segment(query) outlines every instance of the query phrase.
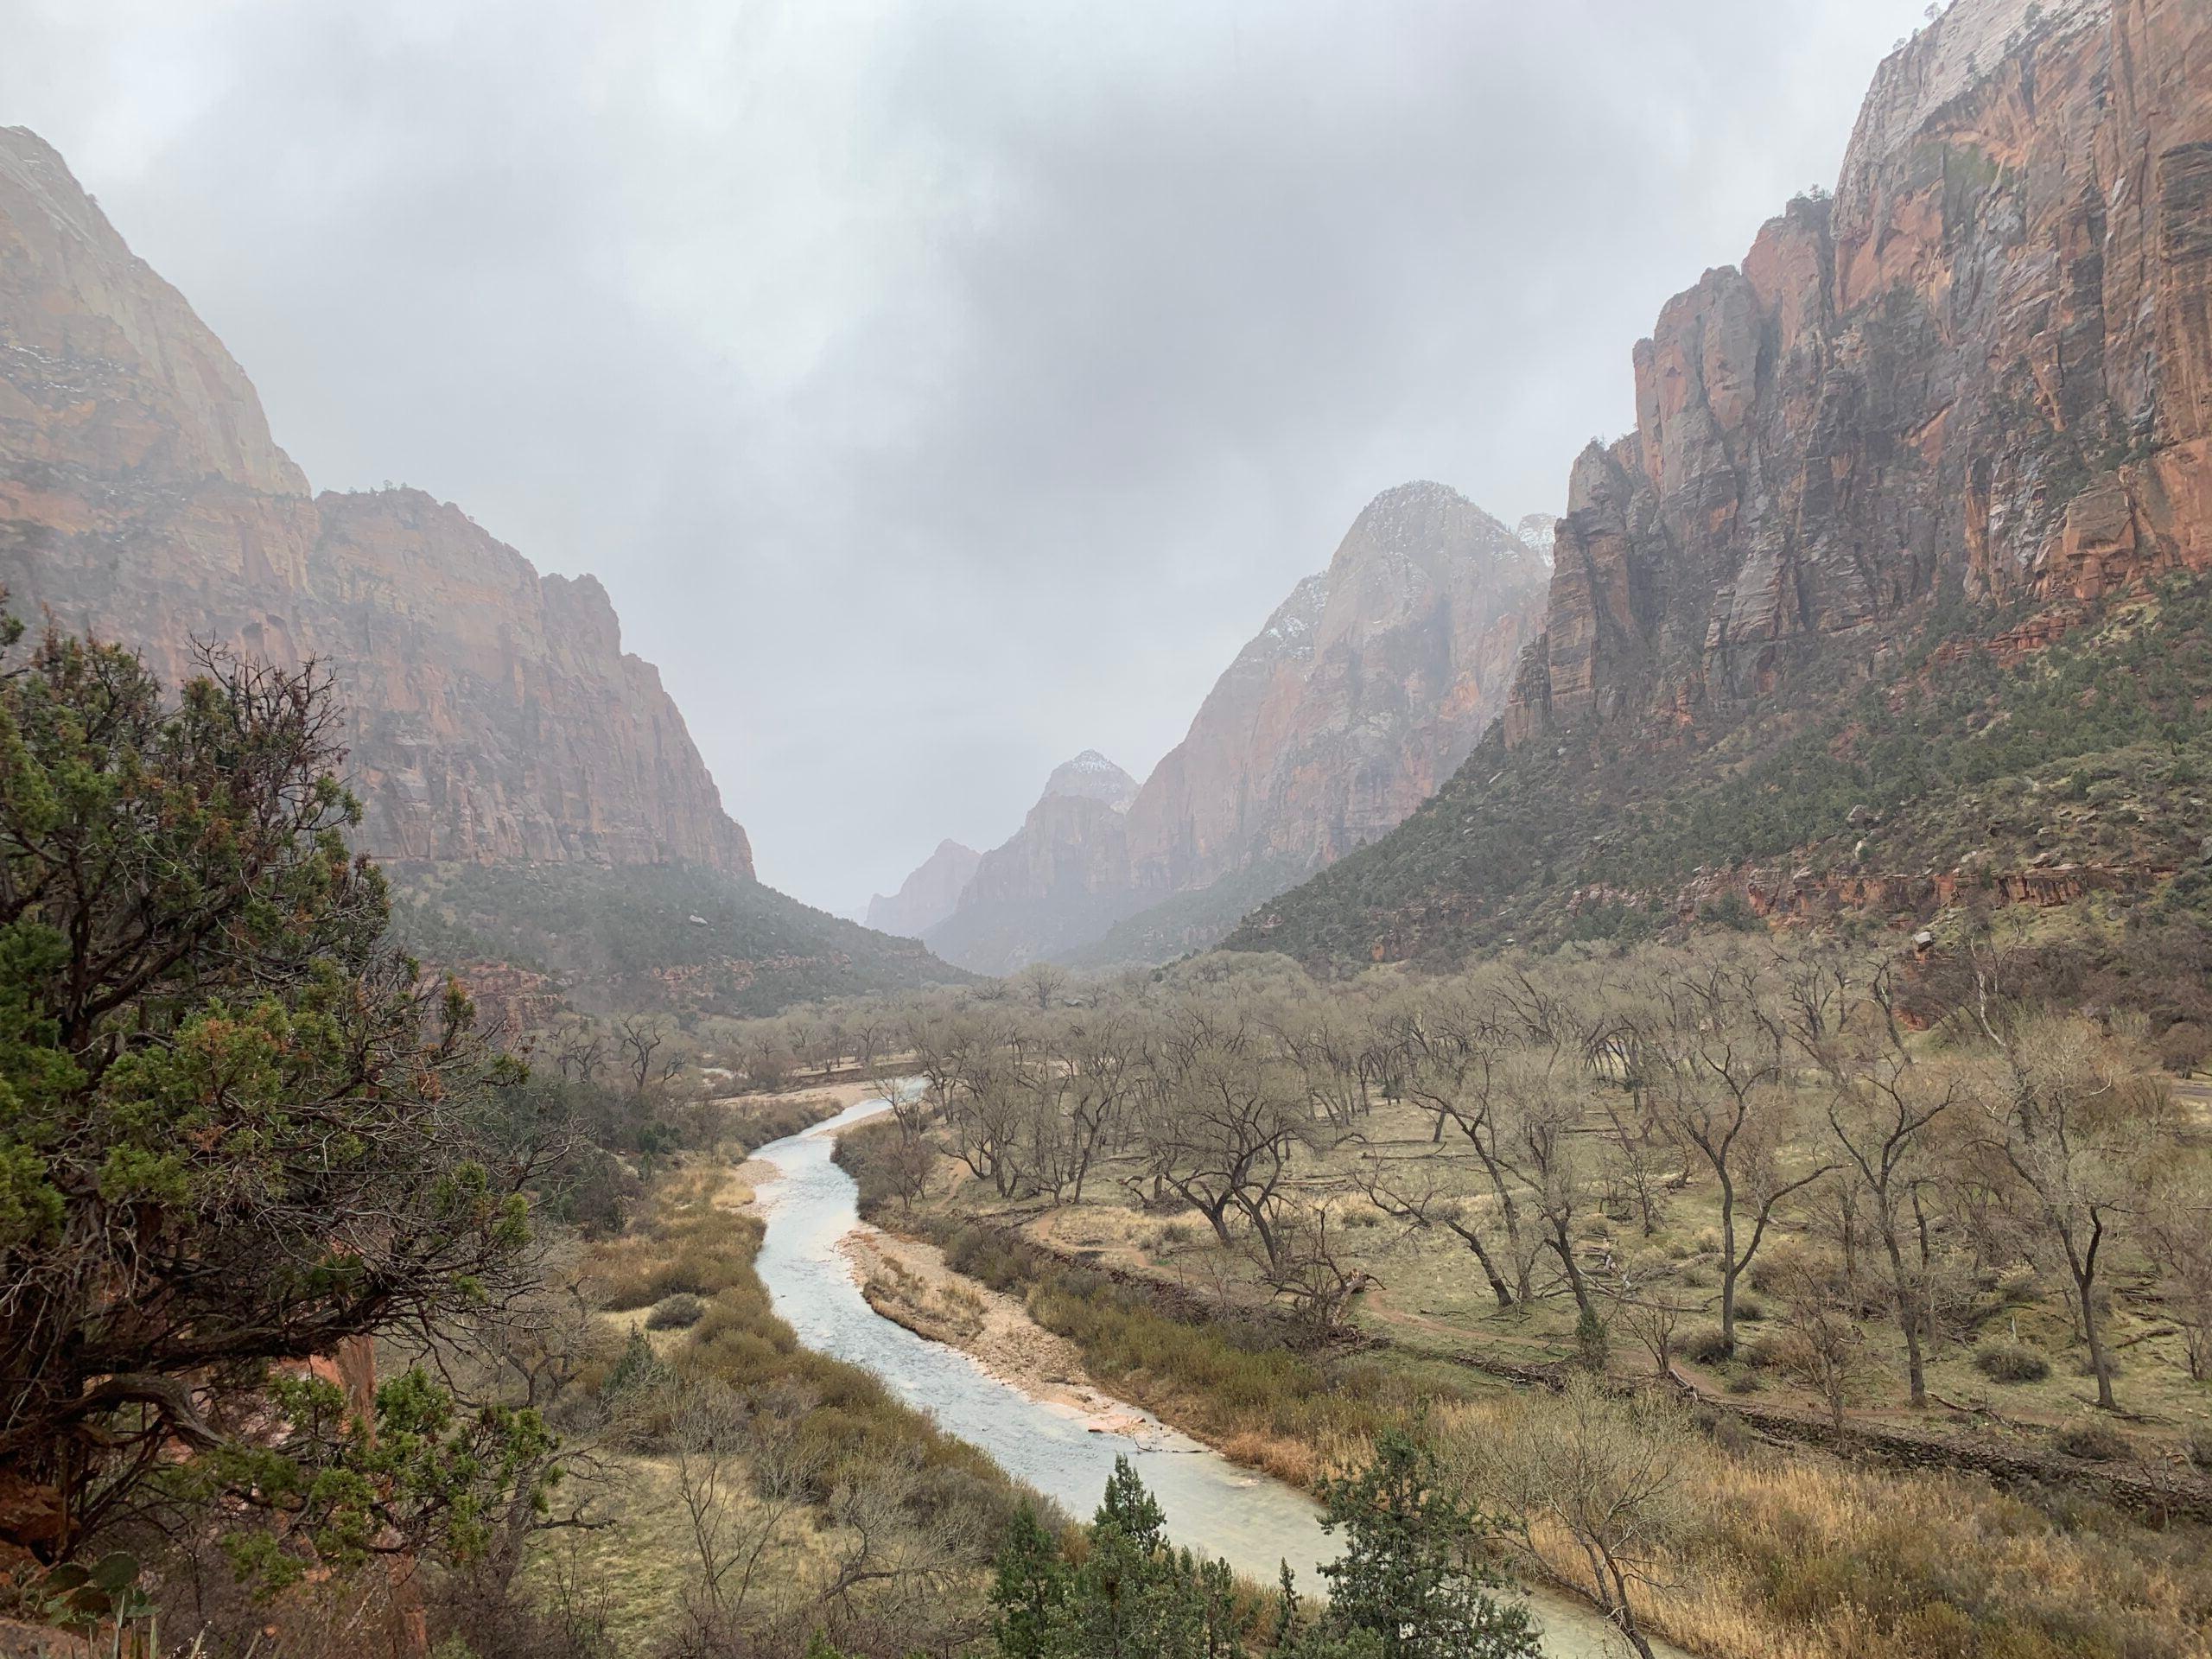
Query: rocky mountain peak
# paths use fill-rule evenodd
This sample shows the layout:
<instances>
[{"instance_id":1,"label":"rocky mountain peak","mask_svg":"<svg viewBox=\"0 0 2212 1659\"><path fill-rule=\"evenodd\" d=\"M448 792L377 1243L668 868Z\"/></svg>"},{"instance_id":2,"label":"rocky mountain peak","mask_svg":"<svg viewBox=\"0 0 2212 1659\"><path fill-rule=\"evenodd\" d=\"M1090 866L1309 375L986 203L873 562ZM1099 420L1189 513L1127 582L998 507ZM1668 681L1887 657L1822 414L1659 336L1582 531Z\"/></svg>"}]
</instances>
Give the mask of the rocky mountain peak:
<instances>
[{"instance_id":1,"label":"rocky mountain peak","mask_svg":"<svg viewBox=\"0 0 2212 1659\"><path fill-rule=\"evenodd\" d=\"M1360 513L1331 561L1332 576L1351 567L1402 560L1432 569L1439 560L1468 553L1517 564L1525 548L1507 527L1450 486L1429 480L1415 480L1381 492Z\"/></svg>"},{"instance_id":2,"label":"rocky mountain peak","mask_svg":"<svg viewBox=\"0 0 2212 1659\"><path fill-rule=\"evenodd\" d=\"M866 925L899 937L917 938L952 914L981 861L981 854L948 837L906 879L894 895L873 895L865 914Z\"/></svg>"},{"instance_id":3,"label":"rocky mountain peak","mask_svg":"<svg viewBox=\"0 0 2212 1659\"><path fill-rule=\"evenodd\" d=\"M1103 801L1117 810L1125 810L1138 791L1137 781L1124 770L1095 749L1087 749L1054 769L1040 798L1040 802L1060 798L1073 798Z\"/></svg>"}]
</instances>

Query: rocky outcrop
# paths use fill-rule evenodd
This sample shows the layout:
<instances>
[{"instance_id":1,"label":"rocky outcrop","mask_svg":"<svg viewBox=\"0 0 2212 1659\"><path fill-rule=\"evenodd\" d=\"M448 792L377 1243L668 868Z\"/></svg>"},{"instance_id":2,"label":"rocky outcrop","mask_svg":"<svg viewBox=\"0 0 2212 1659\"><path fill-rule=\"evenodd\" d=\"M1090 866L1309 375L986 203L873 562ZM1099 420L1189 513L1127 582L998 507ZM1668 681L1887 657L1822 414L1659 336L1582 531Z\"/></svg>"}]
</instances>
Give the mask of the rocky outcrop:
<instances>
[{"instance_id":1,"label":"rocky outcrop","mask_svg":"<svg viewBox=\"0 0 2212 1659\"><path fill-rule=\"evenodd\" d=\"M1841 647L1871 662L1947 592L2063 609L2165 570L2212 565L2212 10L2187 0L1961 0L1878 72L1832 197L1800 199L1764 228L1741 268L1717 269L1663 308L1654 334L1636 347L1636 428L1615 445L1587 448L1573 468L1568 512L1558 529L1544 631L1522 663L1505 720L1510 742L1591 717L1688 721L1762 697L1813 658Z\"/></svg>"},{"instance_id":2,"label":"rocky outcrop","mask_svg":"<svg viewBox=\"0 0 2212 1659\"><path fill-rule=\"evenodd\" d=\"M13 609L134 645L169 679L189 671L197 646L212 644L293 662L312 658L334 676L349 711L349 770L365 804L364 849L391 858L638 864L681 861L750 877L751 855L652 665L623 652L613 606L595 580L543 575L454 508L409 490L311 498L305 478L276 444L247 377L175 291L133 255L50 148L23 129L0 130L0 578Z\"/></svg>"},{"instance_id":3,"label":"rocky outcrop","mask_svg":"<svg viewBox=\"0 0 2212 1659\"><path fill-rule=\"evenodd\" d=\"M916 938L950 915L975 873L982 855L948 838L906 878L894 895L872 895L865 917L866 926L893 935Z\"/></svg>"}]
</instances>

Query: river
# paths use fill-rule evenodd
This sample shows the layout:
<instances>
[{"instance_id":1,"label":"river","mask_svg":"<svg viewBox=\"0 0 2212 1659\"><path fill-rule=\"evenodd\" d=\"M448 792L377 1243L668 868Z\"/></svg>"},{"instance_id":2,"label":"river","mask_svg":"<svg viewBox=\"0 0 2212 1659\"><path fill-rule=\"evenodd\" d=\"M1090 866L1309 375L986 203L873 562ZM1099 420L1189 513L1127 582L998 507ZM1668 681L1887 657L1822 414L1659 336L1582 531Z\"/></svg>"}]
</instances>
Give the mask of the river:
<instances>
[{"instance_id":1,"label":"river","mask_svg":"<svg viewBox=\"0 0 2212 1659\"><path fill-rule=\"evenodd\" d=\"M1174 1541L1225 1559L1240 1572L1269 1583L1287 1560L1308 1592L1320 1591L1314 1569L1335 1553L1312 1501L1291 1486L1235 1465L1194 1440L1129 1407L1140 1427L1128 1433L1098 1430L1090 1416L1030 1395L992 1376L961 1351L921 1338L869 1307L838 1244L859 1223L855 1184L830 1159L837 1131L887 1109L881 1100L861 1102L810 1129L762 1147L753 1155L780 1172L758 1192L766 1230L757 1268L778 1312L808 1347L875 1372L908 1405L928 1413L947 1432L986 1451L1006 1471L1058 1501L1071 1516L1087 1519L1095 1510L1116 1456L1128 1456L1164 1510ZM1537 1592L1529 1598L1545 1624L1545 1651L1561 1659L1592 1659L1628 1651L1611 1626L1590 1608L1561 1597ZM1661 1654L1688 1658L1655 1642Z\"/></svg>"}]
</instances>

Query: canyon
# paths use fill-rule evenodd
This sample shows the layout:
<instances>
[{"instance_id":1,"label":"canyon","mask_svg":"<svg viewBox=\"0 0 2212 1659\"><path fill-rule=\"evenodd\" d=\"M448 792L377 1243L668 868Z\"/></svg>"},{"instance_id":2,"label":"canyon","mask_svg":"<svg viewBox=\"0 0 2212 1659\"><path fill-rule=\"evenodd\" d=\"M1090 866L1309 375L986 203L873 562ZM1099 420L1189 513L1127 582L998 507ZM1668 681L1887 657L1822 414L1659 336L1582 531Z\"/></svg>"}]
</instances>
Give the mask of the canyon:
<instances>
[{"instance_id":1,"label":"canyon","mask_svg":"<svg viewBox=\"0 0 2212 1659\"><path fill-rule=\"evenodd\" d=\"M1546 588L1552 519L1534 514L1510 528L1444 485L1422 481L1384 491L1361 512L1324 570L1300 582L1219 677L1181 741L1117 808L1083 803L1051 786L1016 836L982 859L951 913L923 935L945 959L982 972L1003 972L1044 956L1095 966L1158 960L1212 944L1246 909L1391 830L1452 773L1503 703Z\"/></svg>"}]
</instances>

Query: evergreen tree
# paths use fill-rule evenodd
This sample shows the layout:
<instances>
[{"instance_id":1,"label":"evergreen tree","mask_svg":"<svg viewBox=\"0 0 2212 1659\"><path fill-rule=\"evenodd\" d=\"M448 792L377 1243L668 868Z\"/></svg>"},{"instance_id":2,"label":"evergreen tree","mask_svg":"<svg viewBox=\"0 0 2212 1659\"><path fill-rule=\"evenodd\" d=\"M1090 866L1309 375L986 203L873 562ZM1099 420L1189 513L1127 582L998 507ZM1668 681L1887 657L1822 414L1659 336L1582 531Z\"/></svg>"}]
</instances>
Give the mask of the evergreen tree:
<instances>
[{"instance_id":1,"label":"evergreen tree","mask_svg":"<svg viewBox=\"0 0 2212 1659\"><path fill-rule=\"evenodd\" d=\"M1009 1659L1042 1659L1052 1618L1065 1599L1067 1576L1058 1539L1039 1519L1033 1507L1026 1502L1017 1510L995 1561L995 1575L990 1598L994 1611L992 1629L1001 1652Z\"/></svg>"},{"instance_id":2,"label":"evergreen tree","mask_svg":"<svg viewBox=\"0 0 2212 1659\"><path fill-rule=\"evenodd\" d=\"M1402 1431L1385 1430L1377 1439L1375 1459L1359 1474L1328 1481L1323 1488L1326 1528L1347 1541L1341 1557L1319 1569L1332 1588L1327 1624L1341 1635L1359 1630L1372 1634L1387 1659L1528 1659L1541 1653L1534 1619L1522 1605L1492 1594L1506 1583L1475 1554L1487 1525L1474 1511L1438 1486L1433 1456Z\"/></svg>"},{"instance_id":3,"label":"evergreen tree","mask_svg":"<svg viewBox=\"0 0 2212 1659\"><path fill-rule=\"evenodd\" d=\"M526 1190L536 1172L482 1132L488 1088L513 1071L472 1033L473 1009L457 985L427 983L392 944L384 878L345 845L360 810L338 781L342 723L327 678L212 653L172 700L131 652L50 631L19 661L20 627L0 617L0 1486L16 1494L0 1535L45 1560L68 1559L166 1482L218 1482L230 1510L280 1516L293 1571L358 1556L362 1537L456 1541L544 1440L528 1413L496 1425L462 1411L421 1376L393 1378L377 1396L375 1425L351 1421L334 1393L280 1369L394 1326L452 1332L498 1301L530 1236ZM240 1445L230 1427L279 1419L286 1432Z\"/></svg>"}]
</instances>

